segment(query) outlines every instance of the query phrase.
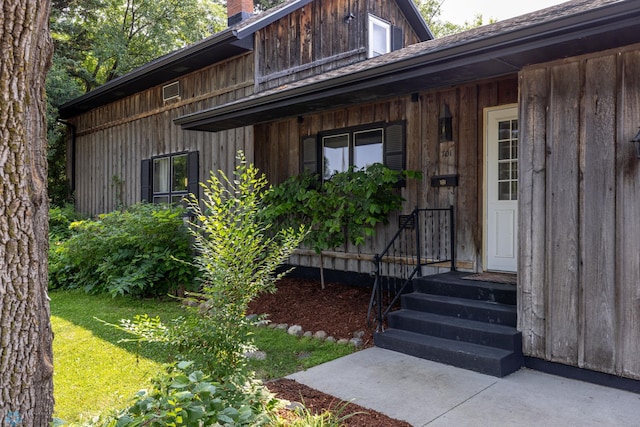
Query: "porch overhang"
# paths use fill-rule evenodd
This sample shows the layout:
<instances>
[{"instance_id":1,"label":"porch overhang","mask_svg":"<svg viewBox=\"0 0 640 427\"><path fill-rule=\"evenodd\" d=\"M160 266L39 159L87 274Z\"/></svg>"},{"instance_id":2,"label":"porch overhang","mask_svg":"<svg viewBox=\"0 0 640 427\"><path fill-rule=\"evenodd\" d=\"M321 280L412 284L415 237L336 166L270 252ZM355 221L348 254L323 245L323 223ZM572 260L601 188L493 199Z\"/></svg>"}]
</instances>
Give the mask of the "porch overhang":
<instances>
[{"instance_id":1,"label":"porch overhang","mask_svg":"<svg viewBox=\"0 0 640 427\"><path fill-rule=\"evenodd\" d=\"M562 5L444 38L420 43L395 52L272 90L259 93L241 100L177 118L174 122L187 130L219 131L309 114L345 106L426 90L441 88L516 73L525 66L640 43L640 8L637 1L605 2L595 9L593 3L582 1Z\"/></svg>"}]
</instances>

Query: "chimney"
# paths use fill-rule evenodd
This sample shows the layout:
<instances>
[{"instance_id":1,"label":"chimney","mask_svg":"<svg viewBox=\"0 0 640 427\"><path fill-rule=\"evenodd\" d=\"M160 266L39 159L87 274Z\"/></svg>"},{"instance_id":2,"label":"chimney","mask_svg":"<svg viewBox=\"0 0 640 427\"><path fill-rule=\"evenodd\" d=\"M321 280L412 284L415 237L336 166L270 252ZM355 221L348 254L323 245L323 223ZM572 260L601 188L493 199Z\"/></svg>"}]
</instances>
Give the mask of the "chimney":
<instances>
[{"instance_id":1,"label":"chimney","mask_svg":"<svg viewBox=\"0 0 640 427\"><path fill-rule=\"evenodd\" d=\"M227 0L227 6L228 26L230 27L248 18L253 15L254 9L253 4L253 0Z\"/></svg>"}]
</instances>

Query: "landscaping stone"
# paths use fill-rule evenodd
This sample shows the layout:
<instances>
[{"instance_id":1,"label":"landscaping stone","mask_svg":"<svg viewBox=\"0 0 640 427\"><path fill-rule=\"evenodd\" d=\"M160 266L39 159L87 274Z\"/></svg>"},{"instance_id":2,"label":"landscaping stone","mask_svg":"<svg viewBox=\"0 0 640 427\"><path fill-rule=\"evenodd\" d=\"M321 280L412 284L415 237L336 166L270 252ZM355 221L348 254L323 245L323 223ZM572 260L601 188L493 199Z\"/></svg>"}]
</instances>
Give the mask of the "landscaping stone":
<instances>
[{"instance_id":1,"label":"landscaping stone","mask_svg":"<svg viewBox=\"0 0 640 427\"><path fill-rule=\"evenodd\" d=\"M287 329L288 334L295 336L302 336L303 332L304 332L301 326L299 325L292 325Z\"/></svg>"},{"instance_id":2,"label":"landscaping stone","mask_svg":"<svg viewBox=\"0 0 640 427\"><path fill-rule=\"evenodd\" d=\"M275 329L278 325L275 323L269 323L268 326L268 328Z\"/></svg>"},{"instance_id":3,"label":"landscaping stone","mask_svg":"<svg viewBox=\"0 0 640 427\"><path fill-rule=\"evenodd\" d=\"M364 336L365 332L363 331L357 331L353 333L353 338L362 339Z\"/></svg>"},{"instance_id":4,"label":"landscaping stone","mask_svg":"<svg viewBox=\"0 0 640 427\"><path fill-rule=\"evenodd\" d=\"M342 338L337 341L338 344L345 345L350 341L344 338Z\"/></svg>"},{"instance_id":5,"label":"landscaping stone","mask_svg":"<svg viewBox=\"0 0 640 427\"><path fill-rule=\"evenodd\" d=\"M255 321L255 326L260 327L270 326L271 325L271 321L267 319L263 319L256 322Z\"/></svg>"},{"instance_id":6,"label":"landscaping stone","mask_svg":"<svg viewBox=\"0 0 640 427\"><path fill-rule=\"evenodd\" d=\"M349 341L350 345L351 344L356 348L360 348L363 346L363 342L362 338L354 338Z\"/></svg>"},{"instance_id":7,"label":"landscaping stone","mask_svg":"<svg viewBox=\"0 0 640 427\"><path fill-rule=\"evenodd\" d=\"M327 335L325 331L319 330L321 331L318 331L312 336L317 339L324 340L327 338Z\"/></svg>"},{"instance_id":8,"label":"landscaping stone","mask_svg":"<svg viewBox=\"0 0 640 427\"><path fill-rule=\"evenodd\" d=\"M328 342L334 342L335 344L336 340L333 336L329 336L324 340Z\"/></svg>"},{"instance_id":9,"label":"landscaping stone","mask_svg":"<svg viewBox=\"0 0 640 427\"><path fill-rule=\"evenodd\" d=\"M285 332L288 328L288 324L284 323L280 324L277 324L275 328L279 330L284 330Z\"/></svg>"},{"instance_id":10,"label":"landscaping stone","mask_svg":"<svg viewBox=\"0 0 640 427\"><path fill-rule=\"evenodd\" d=\"M305 332L304 332L303 336L309 338L313 336L313 333L311 331L307 331Z\"/></svg>"}]
</instances>

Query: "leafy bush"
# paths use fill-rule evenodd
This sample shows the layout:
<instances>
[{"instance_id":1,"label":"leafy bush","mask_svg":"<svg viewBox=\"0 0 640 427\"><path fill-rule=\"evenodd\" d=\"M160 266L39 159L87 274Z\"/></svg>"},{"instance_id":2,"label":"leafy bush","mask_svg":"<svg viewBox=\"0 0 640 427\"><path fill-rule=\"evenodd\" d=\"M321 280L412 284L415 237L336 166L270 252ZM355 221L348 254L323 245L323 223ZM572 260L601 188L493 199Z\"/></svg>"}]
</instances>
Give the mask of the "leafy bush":
<instances>
[{"instance_id":1,"label":"leafy bush","mask_svg":"<svg viewBox=\"0 0 640 427\"><path fill-rule=\"evenodd\" d=\"M269 221L284 224L304 224L310 230L304 243L320 254L320 276L323 290L324 282L322 252L350 242L357 246L363 244L367 238L374 236L378 222L387 224L389 213L400 208L404 199L397 188L399 182L405 178L422 179L419 171L394 171L381 164L374 164L362 169L351 167L346 171L334 174L330 180L320 181L317 176L307 173L292 177L267 192L265 199L269 207L264 213Z\"/></svg>"},{"instance_id":2,"label":"leafy bush","mask_svg":"<svg viewBox=\"0 0 640 427\"><path fill-rule=\"evenodd\" d=\"M74 222L84 219L84 217L75 211L74 205L67 204L61 207L59 206L51 206L49 210L49 234L51 240L58 241L66 239L70 237L72 233L69 226Z\"/></svg>"},{"instance_id":3,"label":"leafy bush","mask_svg":"<svg viewBox=\"0 0 640 427\"><path fill-rule=\"evenodd\" d=\"M157 319L146 316L137 316L132 320L122 320L119 327L133 334L142 342L162 342L178 348L188 354L193 352L206 353L209 361L206 369L217 378L228 377L243 371L245 367L244 353L251 348L251 324L246 318L248 305L260 292L275 291L275 281L285 273L276 274L277 267L285 261L300 243L305 233L304 228L271 230L271 224L265 220L263 197L267 184L266 177L260 174L255 166L247 164L241 151L232 181L221 170L218 176L212 172L207 184L202 184L203 196L201 200L192 197L188 203L195 217L191 229L198 255L194 263L202 274L202 285L199 293L191 293L188 299L191 305L189 314L164 325Z\"/></svg>"},{"instance_id":4,"label":"leafy bush","mask_svg":"<svg viewBox=\"0 0 640 427\"><path fill-rule=\"evenodd\" d=\"M113 295L130 294L140 296L165 295L170 292L176 293L184 289L192 289L197 271L189 263L193 260L188 229L183 220L184 208L152 205L143 203L133 206L125 211L118 211L102 215L96 220L77 221L71 224L71 236L66 240L52 244L50 251L50 288L82 288L88 292L107 292Z\"/></svg>"},{"instance_id":5,"label":"leafy bush","mask_svg":"<svg viewBox=\"0 0 640 427\"><path fill-rule=\"evenodd\" d=\"M221 382L214 381L200 370L188 371L193 362L181 362L167 367L166 373L152 380L153 387L149 390L142 390L136 394L133 405L126 410L112 416L104 422L97 424L106 427L161 426L258 426L270 424L273 411L277 409L279 402L260 382L240 377L229 378Z\"/></svg>"},{"instance_id":6,"label":"leafy bush","mask_svg":"<svg viewBox=\"0 0 640 427\"><path fill-rule=\"evenodd\" d=\"M268 220L285 224L305 224L310 230L305 242L319 252L345 244L347 240L356 245L364 244L365 239L374 235L378 223L387 223L389 213L400 208L403 200L397 187L398 182L406 178L421 179L420 173L413 171L394 171L381 164L374 164L362 169L350 168L344 172L336 173L331 179L320 182L316 176L308 173L292 177L269 190L265 198L269 207L265 212Z\"/></svg>"}]
</instances>

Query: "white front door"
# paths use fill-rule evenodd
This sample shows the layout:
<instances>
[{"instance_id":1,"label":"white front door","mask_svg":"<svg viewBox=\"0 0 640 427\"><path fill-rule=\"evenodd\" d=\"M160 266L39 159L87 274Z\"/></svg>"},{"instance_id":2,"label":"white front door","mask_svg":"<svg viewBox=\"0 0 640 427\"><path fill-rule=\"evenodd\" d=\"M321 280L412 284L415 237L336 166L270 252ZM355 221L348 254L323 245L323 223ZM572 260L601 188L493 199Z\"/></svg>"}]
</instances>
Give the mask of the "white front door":
<instances>
[{"instance_id":1,"label":"white front door","mask_svg":"<svg viewBox=\"0 0 640 427\"><path fill-rule=\"evenodd\" d=\"M517 106L511 105L485 110L485 224L484 228L485 252L485 270L513 272L517 272L518 204L517 198L518 192L518 127Z\"/></svg>"}]
</instances>

